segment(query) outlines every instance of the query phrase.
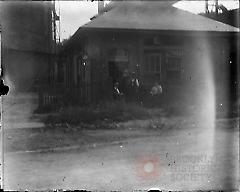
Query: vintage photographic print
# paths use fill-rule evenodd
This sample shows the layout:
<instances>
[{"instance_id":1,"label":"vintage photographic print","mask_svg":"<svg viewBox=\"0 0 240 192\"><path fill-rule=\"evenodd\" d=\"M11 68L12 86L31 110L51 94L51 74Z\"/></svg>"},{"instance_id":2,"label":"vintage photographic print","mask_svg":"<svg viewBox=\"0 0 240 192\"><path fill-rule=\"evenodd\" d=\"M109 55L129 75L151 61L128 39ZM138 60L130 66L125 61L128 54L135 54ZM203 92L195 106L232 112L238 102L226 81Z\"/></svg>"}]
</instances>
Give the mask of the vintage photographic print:
<instances>
[{"instance_id":1,"label":"vintage photographic print","mask_svg":"<svg viewBox=\"0 0 240 192\"><path fill-rule=\"evenodd\" d=\"M239 61L240 44L239 0L200 0L188 1L184 0L106 1L70 1L52 0L50 1L0 1L1 51L1 146L0 187L5 191L41 191L64 190L111 191L226 191L239 191L239 104L240 100Z\"/></svg>"}]
</instances>

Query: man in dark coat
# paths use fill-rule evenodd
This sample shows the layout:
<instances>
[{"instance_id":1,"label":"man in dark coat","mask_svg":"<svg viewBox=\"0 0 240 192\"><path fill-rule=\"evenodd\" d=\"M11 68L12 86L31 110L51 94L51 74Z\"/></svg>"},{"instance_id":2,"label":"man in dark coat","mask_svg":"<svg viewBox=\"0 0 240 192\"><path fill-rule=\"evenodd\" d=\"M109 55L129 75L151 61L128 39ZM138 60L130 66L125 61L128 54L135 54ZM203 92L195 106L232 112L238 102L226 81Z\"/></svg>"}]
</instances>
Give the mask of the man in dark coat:
<instances>
[{"instance_id":1,"label":"man in dark coat","mask_svg":"<svg viewBox=\"0 0 240 192\"><path fill-rule=\"evenodd\" d=\"M121 92L124 94L125 100L127 103L130 99L130 88L131 90L130 84L131 80L129 76L129 74L127 70L125 70L123 74L122 78L120 82L120 87L119 87Z\"/></svg>"}]
</instances>

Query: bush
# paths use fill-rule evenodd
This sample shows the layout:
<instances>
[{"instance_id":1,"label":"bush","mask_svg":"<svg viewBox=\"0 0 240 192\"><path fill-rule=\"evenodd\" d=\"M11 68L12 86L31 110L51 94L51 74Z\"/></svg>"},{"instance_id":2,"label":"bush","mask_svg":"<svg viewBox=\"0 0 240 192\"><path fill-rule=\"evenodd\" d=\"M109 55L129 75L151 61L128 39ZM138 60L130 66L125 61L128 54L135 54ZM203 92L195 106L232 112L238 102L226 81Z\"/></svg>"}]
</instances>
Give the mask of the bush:
<instances>
[{"instance_id":1,"label":"bush","mask_svg":"<svg viewBox=\"0 0 240 192\"><path fill-rule=\"evenodd\" d=\"M102 104L97 106L83 107L75 107L71 106L64 109L60 112L54 115L50 115L46 118L44 122L47 124L62 124L66 123L74 125L77 125L83 123L91 124L103 121L112 122L116 122L125 121L133 119L140 119L149 118L150 116L148 110L136 104L126 104L123 102L118 101L116 102L110 102Z\"/></svg>"},{"instance_id":2,"label":"bush","mask_svg":"<svg viewBox=\"0 0 240 192\"><path fill-rule=\"evenodd\" d=\"M52 112L57 111L57 107L56 107L53 105L46 105L43 107L39 107L35 110L34 111L33 113L36 114L42 114Z\"/></svg>"}]
</instances>

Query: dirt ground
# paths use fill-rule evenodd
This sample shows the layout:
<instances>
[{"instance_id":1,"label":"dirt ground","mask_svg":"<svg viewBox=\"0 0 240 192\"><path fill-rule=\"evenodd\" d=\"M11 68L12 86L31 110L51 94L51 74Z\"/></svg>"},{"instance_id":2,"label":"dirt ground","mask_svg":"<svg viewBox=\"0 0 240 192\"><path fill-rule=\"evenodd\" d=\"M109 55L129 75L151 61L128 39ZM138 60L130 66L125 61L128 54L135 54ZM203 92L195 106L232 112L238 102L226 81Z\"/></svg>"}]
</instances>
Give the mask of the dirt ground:
<instances>
[{"instance_id":1,"label":"dirt ground","mask_svg":"<svg viewBox=\"0 0 240 192\"><path fill-rule=\"evenodd\" d=\"M38 129L31 129L40 132L31 133L30 129L18 139L18 133L13 134L8 144L17 139L18 148L9 147L9 152L5 154L4 175L4 188L7 190L23 190L76 189L80 189L110 191L122 191L145 190L156 187L162 190L185 191L202 190L206 191L215 190L224 190L233 191L237 189L239 181L239 134L238 123L239 119L221 119L216 121L214 131L204 121L196 119L170 118L172 119L159 119L148 121L131 121L121 124L113 129L100 129L84 130L65 133L59 129L42 132ZM16 152L20 150L54 147L55 145L59 146L75 144L80 144L79 148L55 151ZM161 121L161 126L156 126L157 121ZM64 143L60 143L57 138L62 138ZM121 142L114 143L111 141L121 141Z\"/></svg>"},{"instance_id":2,"label":"dirt ground","mask_svg":"<svg viewBox=\"0 0 240 192\"><path fill-rule=\"evenodd\" d=\"M78 125L71 125L66 123L49 125L41 123L36 115L32 115L36 101L27 99L24 95L15 100L9 100L10 110L5 111L4 134L4 171L4 182L6 190L23 190L30 189L35 190L60 189L81 189L110 191L114 190L131 191L135 189L148 189L155 186L161 189L172 190L209 190L213 189L222 190L236 189L239 179L239 175L237 171L239 167L239 118L215 118L210 108L204 107L198 110L196 114L180 115L165 115L160 109L150 109L150 118L129 120L119 122L103 121L90 124L82 123ZM198 159L200 157L214 158L212 163L201 161L196 164L190 161L182 162L182 157ZM200 170L186 170L186 166L197 166ZM155 169L151 169L159 162L163 163ZM137 166L144 164L144 170Z\"/></svg>"},{"instance_id":3,"label":"dirt ground","mask_svg":"<svg viewBox=\"0 0 240 192\"><path fill-rule=\"evenodd\" d=\"M87 145L92 145L98 143L103 143L107 144L113 142L129 139L145 137L170 133L171 130L181 131L190 129L194 130L198 129L197 124L201 123L198 119L193 117L189 118L183 117L167 118L163 117L144 120L134 120L118 123L109 123L86 125L72 126L64 124L64 125L47 126L40 128L6 129L4 135L4 146L5 152L28 151L32 151L41 150L46 151L58 148L75 146L83 147ZM216 122L218 129L230 129L237 126L238 120L233 118L234 119L223 119Z\"/></svg>"}]
</instances>

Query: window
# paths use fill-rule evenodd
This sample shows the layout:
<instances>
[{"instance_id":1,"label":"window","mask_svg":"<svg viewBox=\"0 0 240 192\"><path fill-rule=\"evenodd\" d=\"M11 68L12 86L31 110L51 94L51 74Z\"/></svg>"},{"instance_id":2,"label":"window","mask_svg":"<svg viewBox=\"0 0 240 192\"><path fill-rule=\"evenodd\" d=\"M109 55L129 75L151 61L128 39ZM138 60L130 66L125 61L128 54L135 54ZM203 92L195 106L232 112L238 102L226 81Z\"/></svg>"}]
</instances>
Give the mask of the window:
<instances>
[{"instance_id":1,"label":"window","mask_svg":"<svg viewBox=\"0 0 240 192\"><path fill-rule=\"evenodd\" d=\"M57 66L57 82L59 83L63 83L64 81L64 64L61 62L59 62Z\"/></svg>"},{"instance_id":2,"label":"window","mask_svg":"<svg viewBox=\"0 0 240 192\"><path fill-rule=\"evenodd\" d=\"M144 70L145 72L160 73L161 71L161 55L159 54L146 54L145 57L144 66Z\"/></svg>"},{"instance_id":3,"label":"window","mask_svg":"<svg viewBox=\"0 0 240 192\"><path fill-rule=\"evenodd\" d=\"M144 62L143 66L144 74L144 80L145 80L147 84L151 84L152 85L156 80L159 81L160 81L161 77L161 62L162 62L161 58L161 54L157 53L146 53L144 57Z\"/></svg>"},{"instance_id":4,"label":"window","mask_svg":"<svg viewBox=\"0 0 240 192\"><path fill-rule=\"evenodd\" d=\"M170 80L180 80L181 78L181 58L179 57L168 57L167 60L167 79Z\"/></svg>"},{"instance_id":5,"label":"window","mask_svg":"<svg viewBox=\"0 0 240 192\"><path fill-rule=\"evenodd\" d=\"M128 50L124 49L111 49L109 52L109 59L110 61L119 62L128 62L129 58L129 55Z\"/></svg>"},{"instance_id":6,"label":"window","mask_svg":"<svg viewBox=\"0 0 240 192\"><path fill-rule=\"evenodd\" d=\"M167 66L168 70L173 71L179 71L181 69L180 64L180 58L174 57L170 57L172 58L168 58L168 68Z\"/></svg>"},{"instance_id":7,"label":"window","mask_svg":"<svg viewBox=\"0 0 240 192\"><path fill-rule=\"evenodd\" d=\"M63 65L62 61L57 61L59 62L55 62L54 65L54 78L57 84L58 83L63 83L64 81L64 63Z\"/></svg>"},{"instance_id":8,"label":"window","mask_svg":"<svg viewBox=\"0 0 240 192\"><path fill-rule=\"evenodd\" d=\"M183 43L183 39L178 37L170 36L158 36L157 35L153 36L144 38L143 43L146 46L181 46Z\"/></svg>"}]
</instances>

